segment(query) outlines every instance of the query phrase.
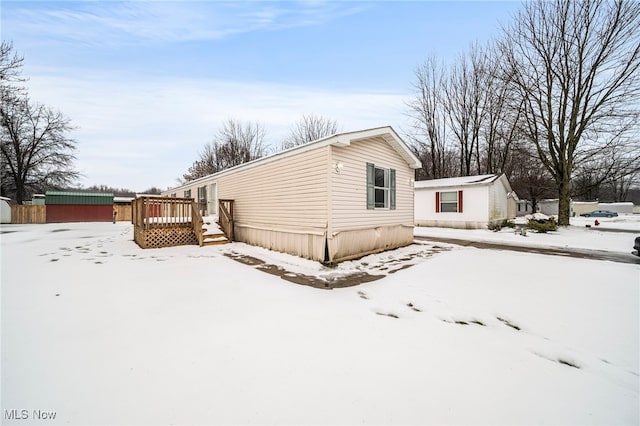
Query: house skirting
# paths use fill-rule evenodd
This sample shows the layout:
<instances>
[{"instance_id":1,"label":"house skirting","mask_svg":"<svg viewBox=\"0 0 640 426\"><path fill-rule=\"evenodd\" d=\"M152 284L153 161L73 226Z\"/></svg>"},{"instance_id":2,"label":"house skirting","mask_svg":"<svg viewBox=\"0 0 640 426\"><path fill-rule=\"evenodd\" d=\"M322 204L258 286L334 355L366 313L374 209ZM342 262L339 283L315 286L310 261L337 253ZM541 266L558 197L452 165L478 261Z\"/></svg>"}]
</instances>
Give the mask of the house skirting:
<instances>
[{"instance_id":1,"label":"house skirting","mask_svg":"<svg viewBox=\"0 0 640 426\"><path fill-rule=\"evenodd\" d=\"M299 231L263 226L244 225L236 223L234 240L269 249L294 255L321 262L337 262L361 257L366 255L409 245L413 242L413 226L401 225L382 226L373 228L353 230L348 230L337 232L327 238L325 230L321 229Z\"/></svg>"},{"instance_id":2,"label":"house skirting","mask_svg":"<svg viewBox=\"0 0 640 426\"><path fill-rule=\"evenodd\" d=\"M487 229L489 224L497 224L502 223L504 219L498 219L490 221L464 221L442 220L425 220L423 219L415 221L417 226L434 227L450 228L463 229Z\"/></svg>"},{"instance_id":3,"label":"house skirting","mask_svg":"<svg viewBox=\"0 0 640 426\"><path fill-rule=\"evenodd\" d=\"M276 251L290 254L313 260L324 261L325 245L325 229L319 229L296 230L284 229L278 226L260 225L249 225L236 222L234 228L234 240Z\"/></svg>"},{"instance_id":4,"label":"house skirting","mask_svg":"<svg viewBox=\"0 0 640 426\"><path fill-rule=\"evenodd\" d=\"M335 262L358 258L366 255L409 245L413 243L413 226L401 225L391 225L365 229L351 230L347 230L334 233L327 241L329 260Z\"/></svg>"}]
</instances>

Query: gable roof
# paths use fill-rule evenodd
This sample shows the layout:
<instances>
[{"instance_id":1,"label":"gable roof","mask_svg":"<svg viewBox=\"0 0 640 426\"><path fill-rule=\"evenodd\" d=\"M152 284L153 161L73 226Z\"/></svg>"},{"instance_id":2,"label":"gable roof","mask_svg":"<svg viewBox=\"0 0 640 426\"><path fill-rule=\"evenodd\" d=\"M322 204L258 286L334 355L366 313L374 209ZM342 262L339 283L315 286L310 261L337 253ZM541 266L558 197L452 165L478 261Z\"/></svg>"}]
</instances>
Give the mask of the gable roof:
<instances>
[{"instance_id":1,"label":"gable roof","mask_svg":"<svg viewBox=\"0 0 640 426\"><path fill-rule=\"evenodd\" d=\"M478 186L489 185L495 182L499 179L503 181L509 192L512 190L504 174L485 174L487 175L466 176L462 177L448 178L430 180L416 181L414 185L415 189L425 189L442 188L459 187Z\"/></svg>"},{"instance_id":2,"label":"gable roof","mask_svg":"<svg viewBox=\"0 0 640 426\"><path fill-rule=\"evenodd\" d=\"M290 148L225 170L193 180L177 187L172 188L166 191L180 190L182 188L225 175L239 170L252 168L260 164L266 164L273 161L331 145L335 146L344 147L348 146L353 142L361 141L376 137L382 137L407 163L413 170L422 167L420 160L415 156L402 139L391 126L390 126L340 133Z\"/></svg>"},{"instance_id":3,"label":"gable roof","mask_svg":"<svg viewBox=\"0 0 640 426\"><path fill-rule=\"evenodd\" d=\"M403 158L412 169L417 169L422 167L421 161L417 158L402 139L391 126L381 127L337 134L308 144L312 144L319 143L326 140L330 145L341 146L347 146L354 142L374 137L383 137L388 144Z\"/></svg>"}]
</instances>

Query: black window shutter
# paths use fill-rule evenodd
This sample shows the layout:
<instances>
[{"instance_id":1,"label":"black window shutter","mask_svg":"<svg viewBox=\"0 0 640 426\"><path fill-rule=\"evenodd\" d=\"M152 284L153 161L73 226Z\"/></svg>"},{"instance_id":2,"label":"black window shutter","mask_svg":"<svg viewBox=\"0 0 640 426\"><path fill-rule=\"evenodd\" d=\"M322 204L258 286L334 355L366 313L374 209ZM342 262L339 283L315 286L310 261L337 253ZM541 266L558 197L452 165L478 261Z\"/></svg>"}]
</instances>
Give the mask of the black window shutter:
<instances>
[{"instance_id":1,"label":"black window shutter","mask_svg":"<svg viewBox=\"0 0 640 426\"><path fill-rule=\"evenodd\" d=\"M389 177L390 183L389 181L390 189L390 209L396 209L396 173L395 169L390 169Z\"/></svg>"}]
</instances>

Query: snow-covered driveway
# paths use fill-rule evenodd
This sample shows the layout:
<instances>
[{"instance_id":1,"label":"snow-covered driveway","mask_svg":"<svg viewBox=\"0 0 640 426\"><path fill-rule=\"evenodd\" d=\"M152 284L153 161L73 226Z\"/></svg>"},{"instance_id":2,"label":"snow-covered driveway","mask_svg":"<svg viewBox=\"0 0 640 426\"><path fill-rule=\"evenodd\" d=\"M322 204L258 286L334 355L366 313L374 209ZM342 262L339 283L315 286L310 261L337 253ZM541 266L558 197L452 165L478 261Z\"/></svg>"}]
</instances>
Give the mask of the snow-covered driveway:
<instances>
[{"instance_id":1,"label":"snow-covered driveway","mask_svg":"<svg viewBox=\"0 0 640 426\"><path fill-rule=\"evenodd\" d=\"M316 263L236 243L215 247L183 247L143 250L133 244L131 224L81 224L2 226L2 272L2 424L457 424L613 424L637 424L640 420L639 342L640 330L640 266L521 253L454 247L426 256L412 256L415 265L360 286L328 291L296 285L224 256L232 250L306 274L346 274L384 263L393 252L372 256L329 270ZM41 412L56 413L53 420L37 420Z\"/></svg>"}]
</instances>

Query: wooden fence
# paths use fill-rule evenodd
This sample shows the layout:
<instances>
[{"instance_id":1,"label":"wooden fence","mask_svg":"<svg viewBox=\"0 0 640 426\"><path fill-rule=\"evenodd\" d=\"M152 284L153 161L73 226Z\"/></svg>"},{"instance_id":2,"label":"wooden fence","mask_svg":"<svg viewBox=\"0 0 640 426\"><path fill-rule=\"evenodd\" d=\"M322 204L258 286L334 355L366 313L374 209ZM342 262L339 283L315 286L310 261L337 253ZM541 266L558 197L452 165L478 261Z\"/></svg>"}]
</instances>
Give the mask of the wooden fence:
<instances>
[{"instance_id":1,"label":"wooden fence","mask_svg":"<svg viewBox=\"0 0 640 426\"><path fill-rule=\"evenodd\" d=\"M46 205L11 205L11 224L42 224L46 223ZM116 221L123 221L132 222L132 204L127 205L114 205L113 209L116 216Z\"/></svg>"},{"instance_id":2,"label":"wooden fence","mask_svg":"<svg viewBox=\"0 0 640 426\"><path fill-rule=\"evenodd\" d=\"M132 222L132 204L127 204L125 205L114 205L113 207L115 215L115 221L123 221Z\"/></svg>"},{"instance_id":3,"label":"wooden fence","mask_svg":"<svg viewBox=\"0 0 640 426\"><path fill-rule=\"evenodd\" d=\"M42 224L46 223L46 205L11 205L11 224Z\"/></svg>"}]
</instances>

